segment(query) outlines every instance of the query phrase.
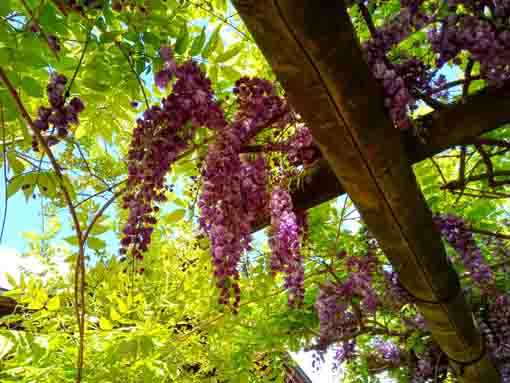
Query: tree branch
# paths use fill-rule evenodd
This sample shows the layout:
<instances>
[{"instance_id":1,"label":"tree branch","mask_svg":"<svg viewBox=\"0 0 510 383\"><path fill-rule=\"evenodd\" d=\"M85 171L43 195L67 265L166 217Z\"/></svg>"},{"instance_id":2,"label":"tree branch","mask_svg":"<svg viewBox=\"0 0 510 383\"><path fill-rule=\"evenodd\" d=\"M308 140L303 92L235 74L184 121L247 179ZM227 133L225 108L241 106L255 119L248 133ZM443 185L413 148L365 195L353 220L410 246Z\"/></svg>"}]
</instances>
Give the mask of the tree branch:
<instances>
[{"instance_id":1,"label":"tree branch","mask_svg":"<svg viewBox=\"0 0 510 383\"><path fill-rule=\"evenodd\" d=\"M75 278L75 296L76 314L80 331L80 349L78 357L78 369L76 382L80 383L83 372L83 354L85 313L84 296L84 278L85 274L84 255L84 246L80 224L77 214L72 202L69 191L68 191L59 165L51 150L43 136L34 123L24 106L16 90L8 78L2 67L0 65L0 79L5 85L14 101L19 112L31 129L39 144L48 157L52 165L63 193L64 199L70 213L74 226L78 241L79 253L76 261Z\"/></svg>"}]
</instances>

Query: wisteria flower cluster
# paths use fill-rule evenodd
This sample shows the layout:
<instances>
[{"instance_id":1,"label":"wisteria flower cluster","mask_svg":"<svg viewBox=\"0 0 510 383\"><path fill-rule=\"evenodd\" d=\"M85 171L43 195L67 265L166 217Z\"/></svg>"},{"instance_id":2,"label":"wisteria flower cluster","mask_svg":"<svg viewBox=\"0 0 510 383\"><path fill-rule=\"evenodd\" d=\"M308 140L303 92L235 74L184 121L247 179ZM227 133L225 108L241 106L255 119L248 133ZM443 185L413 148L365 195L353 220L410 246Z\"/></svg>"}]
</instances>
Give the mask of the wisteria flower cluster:
<instances>
[{"instance_id":1,"label":"wisteria flower cluster","mask_svg":"<svg viewBox=\"0 0 510 383\"><path fill-rule=\"evenodd\" d=\"M134 131L128 155L128 190L123 199L123 207L129 210L128 218L123 230L123 237L121 241L121 252L126 253L129 249L135 258L141 259L148 247L159 207L153 203L166 201L166 193L169 189L165 183L165 175L181 153L187 148L195 130L199 127L206 126L212 129L220 129L226 126L222 111L214 100L210 81L201 71L196 63L188 61L181 65L175 64L163 47L162 54L176 78L171 94L162 100L161 104L152 106L144 112L143 117L137 120L137 126Z\"/></svg>"},{"instance_id":2,"label":"wisteria flower cluster","mask_svg":"<svg viewBox=\"0 0 510 383\"><path fill-rule=\"evenodd\" d=\"M297 129L295 134L283 145L287 147L287 157L291 166L303 166L306 168L313 166L321 157L321 153L310 132L306 126L302 126Z\"/></svg>"},{"instance_id":3,"label":"wisteria flower cluster","mask_svg":"<svg viewBox=\"0 0 510 383\"><path fill-rule=\"evenodd\" d=\"M374 313L380 303L373 285L374 274L379 271L379 262L376 256L369 252L363 256L350 256L342 251L342 257L345 261L349 273L347 279L343 281L336 280L322 285L316 300L315 306L320 322L319 349L324 349L333 342L354 335L364 319L358 316ZM352 306L353 298L360 299L359 311Z\"/></svg>"},{"instance_id":4,"label":"wisteria flower cluster","mask_svg":"<svg viewBox=\"0 0 510 383\"><path fill-rule=\"evenodd\" d=\"M66 76L59 74L53 74L47 87L47 95L49 103L48 107L41 106L38 110L38 116L34 123L35 128L42 132L47 132L52 128L46 138L48 146L54 145L68 136L70 124L78 125L79 121L78 116L85 108L83 103L80 98L76 97L72 98L69 102L66 102L65 96L67 80ZM32 148L35 152L39 150L38 143L35 136L32 141Z\"/></svg>"},{"instance_id":5,"label":"wisteria flower cluster","mask_svg":"<svg viewBox=\"0 0 510 383\"><path fill-rule=\"evenodd\" d=\"M392 366L399 366L401 363L401 353L397 345L390 341L385 341L377 338L373 345L375 353L381 357L387 363Z\"/></svg>"},{"instance_id":6,"label":"wisteria flower cluster","mask_svg":"<svg viewBox=\"0 0 510 383\"><path fill-rule=\"evenodd\" d=\"M410 303L412 300L412 298L403 287L400 283L398 279L398 274L393 271L384 271L385 282L386 284L386 289L389 295L389 304L399 309L404 305Z\"/></svg>"},{"instance_id":7,"label":"wisteria flower cluster","mask_svg":"<svg viewBox=\"0 0 510 383\"><path fill-rule=\"evenodd\" d=\"M368 63L375 78L381 82L385 96L385 106L388 110L390 117L397 128L405 130L411 128L412 124L408 114L411 108L415 108L416 99L413 95L413 90L426 87L425 82L430 81L431 74L427 73L427 67L418 59L412 58L399 65L392 64L389 59L388 54L392 48L405 39L415 30L422 28L433 20L419 9L422 1L405 1L399 14L385 26L376 31L376 35L370 40L364 44Z\"/></svg>"},{"instance_id":8,"label":"wisteria flower cluster","mask_svg":"<svg viewBox=\"0 0 510 383\"><path fill-rule=\"evenodd\" d=\"M230 126L218 131L217 139L209 148L202 176L204 180L199 204L201 211L200 225L209 235L211 241L214 272L220 292L220 302L225 305L234 297L233 309L238 309L240 297L238 264L242 251L250 248L250 234L258 216L268 211L269 198L267 192L268 179L266 165L263 157L259 156L253 159L242 153L244 147L263 129L274 124L285 124L290 115L289 109L285 100L277 95L273 85L265 80L244 77L237 81L233 91L237 98L238 109ZM291 292L291 301L296 294L291 283L288 287ZM297 281L298 277L293 274L293 278ZM301 293L297 297L298 301Z\"/></svg>"},{"instance_id":9,"label":"wisteria flower cluster","mask_svg":"<svg viewBox=\"0 0 510 383\"><path fill-rule=\"evenodd\" d=\"M451 215L442 215L434 217L434 222L442 234L445 238L459 254L464 267L470 272L470 276L476 284L483 288L487 288L493 281L493 275L491 270L484 258L480 249L477 244L472 233L462 219L450 214Z\"/></svg>"},{"instance_id":10,"label":"wisteria flower cluster","mask_svg":"<svg viewBox=\"0 0 510 383\"><path fill-rule=\"evenodd\" d=\"M302 302L304 295L304 273L302 256L300 252L300 230L297 217L293 209L292 200L288 191L280 187L276 187L271 194L270 208L271 218L271 233L270 244L272 251L270 262L271 273L282 272L286 274L285 286L289 291L289 305L293 306Z\"/></svg>"},{"instance_id":11,"label":"wisteria flower cluster","mask_svg":"<svg viewBox=\"0 0 510 383\"><path fill-rule=\"evenodd\" d=\"M494 85L500 85L510 78L510 24L508 16L510 15L510 4L507 0L485 1L459 1L455 0L449 2L451 14L443 19L442 23L429 31L428 37L432 47L438 55L436 66L440 67L452 60L458 60L458 55L463 51L469 52L473 60L480 63L480 75ZM490 9L491 17L486 17L485 10ZM460 9L469 11L460 11Z\"/></svg>"}]
</instances>

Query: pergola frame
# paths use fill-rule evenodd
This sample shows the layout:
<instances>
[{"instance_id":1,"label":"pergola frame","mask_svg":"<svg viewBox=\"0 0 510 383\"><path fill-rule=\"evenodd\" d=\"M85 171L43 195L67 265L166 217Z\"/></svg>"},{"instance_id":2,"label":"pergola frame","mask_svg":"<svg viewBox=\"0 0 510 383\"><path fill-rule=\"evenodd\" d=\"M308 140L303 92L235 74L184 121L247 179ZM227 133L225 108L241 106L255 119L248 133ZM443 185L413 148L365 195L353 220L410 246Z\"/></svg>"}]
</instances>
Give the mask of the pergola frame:
<instances>
[{"instance_id":1,"label":"pergola frame","mask_svg":"<svg viewBox=\"0 0 510 383\"><path fill-rule=\"evenodd\" d=\"M439 234L434 228L431 213L417 184L411 164L452 146L468 143L470 139L507 121L509 116L502 106L510 104L508 89L499 89L497 96L486 91L471 97L466 103L435 112L423 119L428 125L431 133L427 145L395 129L384 108L382 92L366 64L344 3L338 0L233 0L234 5L286 91L288 98L307 123L327 162L318 167L312 181L305 187L309 190L326 190L311 199L302 190L294 195L296 208L308 208L346 192L355 204L369 230L373 233L397 272L404 287L414 296L432 334L448 358L453 369L461 382L500 382L499 374L488 358L483 339L475 325L471 311L462 293L458 276L448 260Z\"/></svg>"}]
</instances>

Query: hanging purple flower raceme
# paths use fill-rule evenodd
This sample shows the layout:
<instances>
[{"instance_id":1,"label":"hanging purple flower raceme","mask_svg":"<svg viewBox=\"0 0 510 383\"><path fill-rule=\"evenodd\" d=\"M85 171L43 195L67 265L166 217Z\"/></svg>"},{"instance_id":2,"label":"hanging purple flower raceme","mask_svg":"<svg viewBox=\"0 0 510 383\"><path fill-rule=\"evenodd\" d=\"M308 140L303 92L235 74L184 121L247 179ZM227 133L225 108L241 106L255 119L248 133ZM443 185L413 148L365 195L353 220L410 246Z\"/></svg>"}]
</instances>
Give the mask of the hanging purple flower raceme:
<instances>
[{"instance_id":1,"label":"hanging purple flower raceme","mask_svg":"<svg viewBox=\"0 0 510 383\"><path fill-rule=\"evenodd\" d=\"M237 267L243 250L249 249L251 231L258 217L256 213L264 213L268 208L267 181L267 171L264 159L260 156L253 159L241 153L243 148L264 128L273 124L284 124L290 113L285 99L277 96L273 84L265 80L244 77L237 81L233 92L237 97L238 109L230 126L218 132L218 138L209 148L203 173L203 186L199 204L201 211L200 223L211 239L214 273L218 280L217 284L220 289L220 303L228 304L233 297L233 309L236 311L240 301L239 276ZM299 276L293 273L293 277L296 285Z\"/></svg>"},{"instance_id":2,"label":"hanging purple flower raceme","mask_svg":"<svg viewBox=\"0 0 510 383\"><path fill-rule=\"evenodd\" d=\"M321 157L321 153L310 132L307 127L301 127L296 130L296 133L287 140L283 145L287 152L287 157L291 165L296 166L303 166L306 168L313 166Z\"/></svg>"},{"instance_id":3,"label":"hanging purple flower raceme","mask_svg":"<svg viewBox=\"0 0 510 383\"><path fill-rule=\"evenodd\" d=\"M270 260L270 268L273 274L277 272L282 272L286 274L285 287L289 292L289 305L293 306L301 303L304 297L304 275L303 260L300 251L300 230L296 215L293 210L292 200L288 191L280 187L276 187L271 194L270 206L271 222L271 233L270 244L272 252Z\"/></svg>"},{"instance_id":4,"label":"hanging purple flower raceme","mask_svg":"<svg viewBox=\"0 0 510 383\"><path fill-rule=\"evenodd\" d=\"M344 285L345 291L352 296L354 294L361 297L361 307L365 313L374 313L379 305L380 303L376 293L373 287L373 278L379 267L379 262L376 256L370 251L363 256L350 256L346 258L347 271L349 272L349 276Z\"/></svg>"},{"instance_id":5,"label":"hanging purple flower raceme","mask_svg":"<svg viewBox=\"0 0 510 383\"><path fill-rule=\"evenodd\" d=\"M171 56L166 56L168 68L176 68L171 72L176 78L171 94L162 100L161 105L154 105L145 111L142 118L137 120L137 126L134 130L128 157L128 174L127 191L123 199L123 207L129 210L128 218L123 230L123 237L121 241L121 253L126 253L129 249L135 258L142 259L144 253L148 248L159 208L155 203L166 201L165 191L170 190L165 184L165 176L178 157L187 147L197 128L204 126L218 130L226 125L223 113L214 100L211 84L195 62L188 61L181 65L176 65Z\"/></svg>"},{"instance_id":6,"label":"hanging purple flower raceme","mask_svg":"<svg viewBox=\"0 0 510 383\"><path fill-rule=\"evenodd\" d=\"M241 142L237 134L229 129L219 133L216 142L210 145L202 175L204 180L199 203L201 210L200 225L209 235L211 241L212 261L218 289L220 287L220 304L228 304L233 296L234 300L233 306L235 311L240 302L239 274L237 268L243 248L242 242L246 235L246 225L244 218L243 200L241 192L242 181L241 176L242 165L240 157Z\"/></svg>"},{"instance_id":7,"label":"hanging purple flower raceme","mask_svg":"<svg viewBox=\"0 0 510 383\"><path fill-rule=\"evenodd\" d=\"M411 316L412 317L406 316L402 317L402 321L405 326L409 329L414 330L422 330L422 331L426 330L426 326L424 317L420 314L416 314Z\"/></svg>"},{"instance_id":8,"label":"hanging purple flower raceme","mask_svg":"<svg viewBox=\"0 0 510 383\"><path fill-rule=\"evenodd\" d=\"M340 342L339 346L336 349L334 358L337 363L341 364L345 362L348 362L352 360L357 356L356 349L356 339L351 339L346 341Z\"/></svg>"},{"instance_id":9,"label":"hanging purple flower raceme","mask_svg":"<svg viewBox=\"0 0 510 383\"><path fill-rule=\"evenodd\" d=\"M345 291L344 287L334 283L328 282L320 287L319 293L316 299L315 306L320 323L319 336L317 347L320 350L326 350L330 344L337 342L343 338L353 337L359 326L359 322L353 312L349 308L348 302L350 299L349 292Z\"/></svg>"},{"instance_id":10,"label":"hanging purple flower raceme","mask_svg":"<svg viewBox=\"0 0 510 383\"><path fill-rule=\"evenodd\" d=\"M318 348L323 349L342 338L350 337L355 333L364 319L360 315L374 313L379 305L379 300L372 284L374 275L379 271L379 263L376 256L369 251L365 256L348 256L344 251L339 255L345 260L348 273L346 281L329 282L321 286L315 305L320 323L319 339ZM353 297L360 300L359 310L353 306Z\"/></svg>"},{"instance_id":11,"label":"hanging purple flower raceme","mask_svg":"<svg viewBox=\"0 0 510 383\"><path fill-rule=\"evenodd\" d=\"M374 348L377 354L379 354L385 362L389 363L391 366L396 367L400 365L402 361L401 354L399 349L396 344L390 341L386 341L379 339L374 342Z\"/></svg>"},{"instance_id":12,"label":"hanging purple flower raceme","mask_svg":"<svg viewBox=\"0 0 510 383\"><path fill-rule=\"evenodd\" d=\"M465 268L470 272L470 276L476 284L483 288L489 287L493 282L493 275L481 252L480 248L477 245L472 233L468 228L463 220L453 215L447 215L434 216L434 222L443 236L458 253Z\"/></svg>"},{"instance_id":13,"label":"hanging purple flower raceme","mask_svg":"<svg viewBox=\"0 0 510 383\"><path fill-rule=\"evenodd\" d=\"M419 8L423 1L401 1L402 9L392 20L383 27L377 30L375 36L363 45L367 56L367 61L375 78L381 82L385 96L384 102L391 118L397 128L404 130L411 128L412 124L408 114L410 110L416 108L416 95L412 95L417 91L427 87L427 83L434 75L428 71L428 67L415 57L398 64L391 63L387 56L390 50L406 38L415 30L421 29L434 20Z\"/></svg>"},{"instance_id":14,"label":"hanging purple flower raceme","mask_svg":"<svg viewBox=\"0 0 510 383\"><path fill-rule=\"evenodd\" d=\"M493 340L494 345L493 354L497 361L507 361L510 357L510 296L501 294L494 299L489 306L488 315L488 323L494 337Z\"/></svg>"},{"instance_id":15,"label":"hanging purple flower raceme","mask_svg":"<svg viewBox=\"0 0 510 383\"><path fill-rule=\"evenodd\" d=\"M60 52L61 48L61 46L58 37L54 35L49 35L47 38L47 42L48 46L50 49L54 54L58 54Z\"/></svg>"},{"instance_id":16,"label":"hanging purple flower raceme","mask_svg":"<svg viewBox=\"0 0 510 383\"><path fill-rule=\"evenodd\" d=\"M398 279L398 275L396 272L392 272L384 271L384 273L386 288L389 294L389 304L397 309L399 309L406 304L410 303L412 300L412 298L403 287L400 283Z\"/></svg>"},{"instance_id":17,"label":"hanging purple flower raceme","mask_svg":"<svg viewBox=\"0 0 510 383\"><path fill-rule=\"evenodd\" d=\"M246 251L250 249L250 240L252 228L260 218L267 216L268 212L269 198L269 194L267 188L268 175L266 161L262 155L257 155L254 159L246 155L242 155L241 162L241 193L243 200L244 221L243 222L242 231L244 235L243 247Z\"/></svg>"},{"instance_id":18,"label":"hanging purple flower raceme","mask_svg":"<svg viewBox=\"0 0 510 383\"><path fill-rule=\"evenodd\" d=\"M72 124L77 125L79 121L78 115L86 108L80 98L76 97L72 98L69 102L66 102L65 96L67 80L66 76L59 74L53 74L47 87L47 95L49 103L48 107L41 106L38 110L38 115L34 122L35 127L42 133L51 130L57 134L50 134L46 137L48 146L52 146L68 136L69 132L69 126ZM32 150L39 151L38 143L34 136L32 143Z\"/></svg>"},{"instance_id":19,"label":"hanging purple flower raceme","mask_svg":"<svg viewBox=\"0 0 510 383\"><path fill-rule=\"evenodd\" d=\"M422 383L431 382L437 374L437 376L445 374L448 368L448 358L445 357L439 346L436 342L431 340L426 343L424 349L415 356L419 359L418 360L411 379L411 383Z\"/></svg>"},{"instance_id":20,"label":"hanging purple flower raceme","mask_svg":"<svg viewBox=\"0 0 510 383\"><path fill-rule=\"evenodd\" d=\"M510 24L509 20L510 8L508 1L485 2L481 1L450 1L451 14L444 18L441 24L431 29L428 33L428 38L433 50L438 54L436 62L437 67L441 67L450 60L454 60L454 64L460 62L458 55L463 51L469 52L472 59L480 63L480 75L490 83L498 86L510 79ZM484 14L486 6L493 9L489 18Z\"/></svg>"}]
</instances>

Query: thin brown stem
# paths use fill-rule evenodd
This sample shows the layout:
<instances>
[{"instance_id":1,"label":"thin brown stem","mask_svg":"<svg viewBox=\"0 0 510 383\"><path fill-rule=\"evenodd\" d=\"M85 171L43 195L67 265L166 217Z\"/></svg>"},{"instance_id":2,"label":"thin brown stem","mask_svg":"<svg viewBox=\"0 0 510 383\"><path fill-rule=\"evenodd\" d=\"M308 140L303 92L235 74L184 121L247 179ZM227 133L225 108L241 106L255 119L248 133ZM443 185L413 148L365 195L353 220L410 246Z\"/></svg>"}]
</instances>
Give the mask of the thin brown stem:
<instances>
[{"instance_id":1,"label":"thin brown stem","mask_svg":"<svg viewBox=\"0 0 510 383\"><path fill-rule=\"evenodd\" d=\"M150 104L147 95L145 91L145 87L133 64L129 55L124 50L121 45L118 41L115 41L116 46L117 46L126 59L128 63L131 70L135 76L140 88L145 102L147 110L148 109L150 108Z\"/></svg>"},{"instance_id":2,"label":"thin brown stem","mask_svg":"<svg viewBox=\"0 0 510 383\"><path fill-rule=\"evenodd\" d=\"M118 191L107 201L105 203L96 213L93 218L91 222L85 231L84 235L83 236L83 241L85 242L88 238L90 234L90 233L94 226L112 203L125 192L125 189L121 189L123 190Z\"/></svg>"},{"instance_id":3,"label":"thin brown stem","mask_svg":"<svg viewBox=\"0 0 510 383\"><path fill-rule=\"evenodd\" d=\"M223 23L233 29L240 35L245 39L252 42L253 41L247 34L242 31L236 26L230 22L225 18L208 9L199 3L189 0L187 0L190 4L202 10L221 21ZM231 15L229 18L232 17Z\"/></svg>"},{"instance_id":4,"label":"thin brown stem","mask_svg":"<svg viewBox=\"0 0 510 383\"><path fill-rule=\"evenodd\" d=\"M430 92L429 91L429 95L435 94L440 92L460 85L464 85L466 83L466 79L459 79L447 83L434 89ZM471 76L471 81L478 80L481 78L479 75L474 75L476 76Z\"/></svg>"},{"instance_id":5,"label":"thin brown stem","mask_svg":"<svg viewBox=\"0 0 510 383\"><path fill-rule=\"evenodd\" d=\"M447 182L447 181L440 167L434 159L434 158L431 157L429 158L434 167L435 167L443 182L445 185Z\"/></svg>"},{"instance_id":6,"label":"thin brown stem","mask_svg":"<svg viewBox=\"0 0 510 383\"><path fill-rule=\"evenodd\" d=\"M365 22L369 30L370 34L372 38L376 38L377 34L377 31L369 11L365 4L363 2L359 2L358 6Z\"/></svg>"},{"instance_id":7,"label":"thin brown stem","mask_svg":"<svg viewBox=\"0 0 510 383\"><path fill-rule=\"evenodd\" d=\"M441 189L445 189L452 190L460 189L466 185L471 182L478 181L490 178L492 176L493 178L498 177L506 176L510 176L510 171L495 171L491 175L487 173L481 174L474 176L470 176L464 179L463 183L459 180L451 181L441 186ZM493 181L497 184L510 184L510 179L505 181Z\"/></svg>"},{"instance_id":8,"label":"thin brown stem","mask_svg":"<svg viewBox=\"0 0 510 383\"><path fill-rule=\"evenodd\" d=\"M75 207L76 208L83 204L84 203L107 192L109 192L116 188L117 187L127 182L127 179L124 179L111 186L96 193L89 196L76 204ZM125 190L126 189L122 190L125 191Z\"/></svg>"},{"instance_id":9,"label":"thin brown stem","mask_svg":"<svg viewBox=\"0 0 510 383\"><path fill-rule=\"evenodd\" d=\"M503 234L501 233L493 232L486 230L478 228L472 227L470 227L469 230L470 231L474 233L480 234L482 235L489 236L502 239L510 240L510 235Z\"/></svg>"},{"instance_id":10,"label":"thin brown stem","mask_svg":"<svg viewBox=\"0 0 510 383\"><path fill-rule=\"evenodd\" d=\"M487 171L487 175L489 186L494 187L496 186L496 182L494 179L494 171L492 162L489 155L488 154L484 149L481 144L476 144L475 146L481 157L486 167Z\"/></svg>"},{"instance_id":11,"label":"thin brown stem","mask_svg":"<svg viewBox=\"0 0 510 383\"><path fill-rule=\"evenodd\" d=\"M3 167L4 189L4 208L1 227L0 236L0 245L2 242L6 221L8 205L8 197L7 192L8 186L7 163L6 137L6 130L5 125L3 104L0 104L0 121L2 133L3 161Z\"/></svg>"},{"instance_id":12,"label":"thin brown stem","mask_svg":"<svg viewBox=\"0 0 510 383\"><path fill-rule=\"evenodd\" d=\"M62 191L62 193L72 219L78 242L79 252L76 262L75 273L75 304L76 316L79 324L80 340L80 346L78 354L76 383L81 383L83 373L85 318L84 291L85 266L84 245L80 224L77 213L73 205L72 200L59 165L56 159L42 134L36 126L23 104L18 93L10 81L2 67L0 65L0 79L7 88L18 110L31 129L39 144L48 157L53 167Z\"/></svg>"}]
</instances>

